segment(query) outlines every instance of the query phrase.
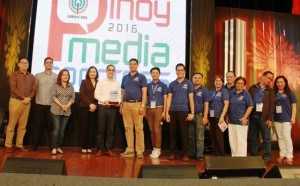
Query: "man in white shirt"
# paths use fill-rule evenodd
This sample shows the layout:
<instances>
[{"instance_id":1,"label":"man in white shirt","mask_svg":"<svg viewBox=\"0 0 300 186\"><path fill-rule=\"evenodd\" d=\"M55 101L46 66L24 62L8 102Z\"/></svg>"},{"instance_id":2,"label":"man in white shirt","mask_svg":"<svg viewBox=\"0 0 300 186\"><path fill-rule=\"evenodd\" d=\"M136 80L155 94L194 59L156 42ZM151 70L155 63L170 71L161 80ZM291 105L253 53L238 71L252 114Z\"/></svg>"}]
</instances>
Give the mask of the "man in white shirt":
<instances>
[{"instance_id":1,"label":"man in white shirt","mask_svg":"<svg viewBox=\"0 0 300 186\"><path fill-rule=\"evenodd\" d=\"M98 82L95 91L95 97L98 101L98 120L97 125L98 125L96 141L97 141L96 147L98 151L97 150L96 156L98 157L104 154L113 157L117 155L112 152L113 139L114 137L114 131L116 120L116 116L121 98L121 90L120 83L114 80L115 70L115 65L108 65L106 69L107 77L104 79Z\"/></svg>"}]
</instances>

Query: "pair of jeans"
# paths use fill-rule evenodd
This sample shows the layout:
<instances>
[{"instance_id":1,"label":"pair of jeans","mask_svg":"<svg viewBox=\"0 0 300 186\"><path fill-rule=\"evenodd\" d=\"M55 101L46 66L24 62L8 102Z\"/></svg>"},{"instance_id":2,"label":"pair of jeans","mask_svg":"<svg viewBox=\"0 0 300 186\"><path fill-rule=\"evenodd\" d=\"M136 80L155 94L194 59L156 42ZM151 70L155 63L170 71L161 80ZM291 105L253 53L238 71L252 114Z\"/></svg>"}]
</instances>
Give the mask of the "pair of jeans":
<instances>
[{"instance_id":1,"label":"pair of jeans","mask_svg":"<svg viewBox=\"0 0 300 186\"><path fill-rule=\"evenodd\" d=\"M251 155L256 156L258 155L258 149L259 137L259 133L260 131L263 141L263 148L264 152L263 155L263 159L268 160L272 159L271 158L271 147L270 132L270 128L266 125L266 121L262 119L261 115L253 114L250 117L249 136L250 151Z\"/></svg>"},{"instance_id":2,"label":"pair of jeans","mask_svg":"<svg viewBox=\"0 0 300 186\"><path fill-rule=\"evenodd\" d=\"M82 149L91 149L94 141L96 132L97 114L97 110L93 111L95 112L90 112L88 107L84 107L80 106L80 111L79 116L80 120L80 131L82 135L81 134Z\"/></svg>"},{"instance_id":3,"label":"pair of jeans","mask_svg":"<svg viewBox=\"0 0 300 186\"><path fill-rule=\"evenodd\" d=\"M164 110L164 107L159 107L155 108L147 108L146 110L146 114L150 130L151 134L152 146L160 149L161 148L162 136L162 127L161 123L162 119L162 114Z\"/></svg>"},{"instance_id":4,"label":"pair of jeans","mask_svg":"<svg viewBox=\"0 0 300 186\"><path fill-rule=\"evenodd\" d=\"M52 117L53 129L52 133L52 137L51 148L54 149L60 148L63 142L64 134L65 129L69 119L69 116L60 115L56 115L52 113L51 115Z\"/></svg>"},{"instance_id":5,"label":"pair of jeans","mask_svg":"<svg viewBox=\"0 0 300 186\"><path fill-rule=\"evenodd\" d=\"M213 155L218 156L223 156L225 155L224 144L224 134L221 130L218 124L220 118L218 117L211 117L209 118L210 126L210 132L211 140L213 147Z\"/></svg>"},{"instance_id":6,"label":"pair of jeans","mask_svg":"<svg viewBox=\"0 0 300 186\"><path fill-rule=\"evenodd\" d=\"M178 132L180 132L182 147L182 149L184 156L188 156L189 154L189 123L186 119L188 115L188 112L182 111L170 111L170 120L171 118L170 127L170 150L171 154L174 154L176 150L177 144L177 140Z\"/></svg>"},{"instance_id":7,"label":"pair of jeans","mask_svg":"<svg viewBox=\"0 0 300 186\"><path fill-rule=\"evenodd\" d=\"M17 126L16 146L18 148L23 147L23 139L26 132L26 128L30 109L31 103L25 104L22 103L22 100L19 100L15 98L10 98L9 103L9 122L7 128L6 134L5 147L12 147L13 137L14 139L15 127Z\"/></svg>"},{"instance_id":8,"label":"pair of jeans","mask_svg":"<svg viewBox=\"0 0 300 186\"><path fill-rule=\"evenodd\" d=\"M114 138L114 134L116 121L117 108L104 108L98 107L98 111L97 134L97 149L100 150L112 150L113 142Z\"/></svg>"},{"instance_id":9,"label":"pair of jeans","mask_svg":"<svg viewBox=\"0 0 300 186\"><path fill-rule=\"evenodd\" d=\"M195 114L195 116L192 122L190 123L189 128L189 138L190 156L191 156L197 157L195 158L203 157L204 145L204 135L205 127L202 123L202 119L203 117L202 113L198 113L200 114Z\"/></svg>"},{"instance_id":10,"label":"pair of jeans","mask_svg":"<svg viewBox=\"0 0 300 186\"><path fill-rule=\"evenodd\" d=\"M43 130L41 129L45 128L47 129L47 133L46 134L49 140L51 139L52 123L51 118L51 114L50 110L51 106L49 105L44 105L36 104L35 106L34 104L35 121L31 129L32 132L31 135L30 143L32 147L37 147L42 134L43 134Z\"/></svg>"}]
</instances>

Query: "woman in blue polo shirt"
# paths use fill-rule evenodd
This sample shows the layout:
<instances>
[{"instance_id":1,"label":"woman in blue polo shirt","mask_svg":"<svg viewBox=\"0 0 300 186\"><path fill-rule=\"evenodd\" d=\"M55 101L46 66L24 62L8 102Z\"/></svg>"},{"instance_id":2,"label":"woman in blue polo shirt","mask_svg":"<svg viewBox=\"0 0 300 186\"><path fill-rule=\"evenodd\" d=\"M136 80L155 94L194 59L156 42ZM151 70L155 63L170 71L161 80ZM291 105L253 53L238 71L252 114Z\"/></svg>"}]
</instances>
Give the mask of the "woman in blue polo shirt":
<instances>
[{"instance_id":1,"label":"woman in blue polo shirt","mask_svg":"<svg viewBox=\"0 0 300 186\"><path fill-rule=\"evenodd\" d=\"M229 140L231 151L231 155L234 157L238 156L243 157L247 156L247 147L248 125L249 123L248 118L253 108L253 102L251 96L248 91L245 90L246 80L245 78L240 76L236 78L234 82L235 90L230 93L229 108L229 125L228 123Z\"/></svg>"},{"instance_id":2,"label":"woman in blue polo shirt","mask_svg":"<svg viewBox=\"0 0 300 186\"><path fill-rule=\"evenodd\" d=\"M214 83L215 89L210 90L209 95L209 112L210 132L211 140L213 147L213 154L217 156L223 156L225 155L224 148L224 142L223 133L218 124L220 124L224 122L224 118L227 112L229 104L229 95L228 91L224 88L223 87L224 83L224 79L222 76L218 75L214 77Z\"/></svg>"},{"instance_id":3,"label":"woman in blue polo shirt","mask_svg":"<svg viewBox=\"0 0 300 186\"><path fill-rule=\"evenodd\" d=\"M296 123L295 117L296 115L296 106L297 100L294 92L290 90L286 77L282 76L278 76L275 80L274 86L274 90L276 93L276 110L274 119L274 123L278 136L278 143L280 151L279 153L280 157L277 160L278 163L284 163L286 158L286 164L292 165L293 161L293 146L291 136L291 131L292 125Z\"/></svg>"}]
</instances>

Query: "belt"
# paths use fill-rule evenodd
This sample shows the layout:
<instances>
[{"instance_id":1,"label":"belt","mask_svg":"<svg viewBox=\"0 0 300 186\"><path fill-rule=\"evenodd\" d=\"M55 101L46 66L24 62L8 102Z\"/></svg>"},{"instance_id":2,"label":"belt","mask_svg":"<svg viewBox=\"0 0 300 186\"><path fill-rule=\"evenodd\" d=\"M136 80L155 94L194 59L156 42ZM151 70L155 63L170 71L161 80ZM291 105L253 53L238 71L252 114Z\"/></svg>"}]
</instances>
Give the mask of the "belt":
<instances>
[{"instance_id":1,"label":"belt","mask_svg":"<svg viewBox=\"0 0 300 186\"><path fill-rule=\"evenodd\" d=\"M141 102L143 100L124 100L124 102L133 103Z\"/></svg>"},{"instance_id":2,"label":"belt","mask_svg":"<svg viewBox=\"0 0 300 186\"><path fill-rule=\"evenodd\" d=\"M163 105L159 105L154 108L164 107ZM147 108L151 108L150 106L147 106ZM153 108L152 108L152 109L153 109Z\"/></svg>"},{"instance_id":3,"label":"belt","mask_svg":"<svg viewBox=\"0 0 300 186\"><path fill-rule=\"evenodd\" d=\"M23 99L15 97L10 97L18 100L23 100Z\"/></svg>"},{"instance_id":4,"label":"belt","mask_svg":"<svg viewBox=\"0 0 300 186\"><path fill-rule=\"evenodd\" d=\"M115 106L104 105L98 104L98 108L105 108L109 109L114 108L118 108Z\"/></svg>"}]
</instances>

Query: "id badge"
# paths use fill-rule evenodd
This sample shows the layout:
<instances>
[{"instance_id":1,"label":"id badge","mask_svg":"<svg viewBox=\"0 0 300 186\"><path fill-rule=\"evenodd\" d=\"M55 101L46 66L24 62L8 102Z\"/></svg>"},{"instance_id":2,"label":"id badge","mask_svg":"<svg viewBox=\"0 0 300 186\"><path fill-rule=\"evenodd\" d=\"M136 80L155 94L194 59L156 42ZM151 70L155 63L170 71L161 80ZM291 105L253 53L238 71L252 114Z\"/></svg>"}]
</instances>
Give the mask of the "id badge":
<instances>
[{"instance_id":1,"label":"id badge","mask_svg":"<svg viewBox=\"0 0 300 186\"><path fill-rule=\"evenodd\" d=\"M280 105L276 106L276 113L282 113L282 107L283 106Z\"/></svg>"},{"instance_id":2,"label":"id badge","mask_svg":"<svg viewBox=\"0 0 300 186\"><path fill-rule=\"evenodd\" d=\"M150 106L150 108L156 108L156 101L151 101Z\"/></svg>"},{"instance_id":3,"label":"id badge","mask_svg":"<svg viewBox=\"0 0 300 186\"><path fill-rule=\"evenodd\" d=\"M256 112L262 112L263 104L261 103L257 103L256 106Z\"/></svg>"},{"instance_id":4,"label":"id badge","mask_svg":"<svg viewBox=\"0 0 300 186\"><path fill-rule=\"evenodd\" d=\"M210 110L210 117L214 117L214 110Z\"/></svg>"}]
</instances>

